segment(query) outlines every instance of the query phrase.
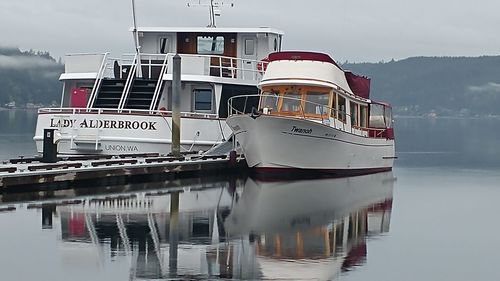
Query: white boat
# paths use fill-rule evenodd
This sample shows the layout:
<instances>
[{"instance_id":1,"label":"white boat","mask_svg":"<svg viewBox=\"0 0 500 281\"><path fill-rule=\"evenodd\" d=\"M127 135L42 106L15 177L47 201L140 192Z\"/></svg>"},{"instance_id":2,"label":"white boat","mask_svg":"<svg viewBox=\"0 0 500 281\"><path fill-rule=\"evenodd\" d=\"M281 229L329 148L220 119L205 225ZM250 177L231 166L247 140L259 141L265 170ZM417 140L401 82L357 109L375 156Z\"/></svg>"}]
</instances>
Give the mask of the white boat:
<instances>
[{"instance_id":1,"label":"white boat","mask_svg":"<svg viewBox=\"0 0 500 281\"><path fill-rule=\"evenodd\" d=\"M60 107L40 109L34 138L39 153L43 148L43 130L49 128L56 129L55 135L59 154L109 154L154 153L166 154L170 152L171 139L172 59L176 53L182 57L181 130L181 150L205 150L224 141L232 133L224 121L227 116L227 101L230 97L243 93L258 93L257 84L262 77L264 62L260 61L271 52L280 50L283 32L272 28L217 28L212 23L210 27L193 28L169 27L138 27L132 29L139 50L136 54L114 57L107 53L72 54L65 57L65 71L59 78L64 83Z\"/></svg>"},{"instance_id":2,"label":"white boat","mask_svg":"<svg viewBox=\"0 0 500 281\"><path fill-rule=\"evenodd\" d=\"M394 137L390 104L375 102L369 99L369 79L342 70L331 57L325 54L308 52L278 52L269 55L267 69L259 85L260 91L258 107L254 108L250 114L245 112L253 105L245 103L252 100L253 95L243 95L229 99L228 106L230 112L227 121L244 153L248 164L259 172L295 171L314 171L325 172L341 175L350 175L391 170L395 156L394 145ZM242 103L248 105L241 110Z\"/></svg>"}]
</instances>

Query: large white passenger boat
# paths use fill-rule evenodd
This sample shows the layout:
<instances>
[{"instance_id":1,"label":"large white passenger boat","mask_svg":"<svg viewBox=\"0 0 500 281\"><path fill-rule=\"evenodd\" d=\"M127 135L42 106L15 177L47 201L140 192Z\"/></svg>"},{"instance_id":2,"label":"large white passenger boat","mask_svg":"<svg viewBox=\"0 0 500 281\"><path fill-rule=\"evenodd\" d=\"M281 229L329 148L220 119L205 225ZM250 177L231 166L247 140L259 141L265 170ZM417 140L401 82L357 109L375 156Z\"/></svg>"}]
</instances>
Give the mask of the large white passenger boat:
<instances>
[{"instance_id":1,"label":"large white passenger boat","mask_svg":"<svg viewBox=\"0 0 500 281\"><path fill-rule=\"evenodd\" d=\"M268 172L298 170L304 171L311 170L343 175L356 174L391 170L395 156L391 109L390 105L369 100L369 79L342 70L329 55L309 52L278 52L269 55L269 64L260 85L259 105L249 114L239 108L240 104L251 100L252 95L246 95L230 98L228 102L230 113L227 121L242 148L249 166L254 167L259 171Z\"/></svg>"},{"instance_id":2,"label":"large white passenger boat","mask_svg":"<svg viewBox=\"0 0 500 281\"><path fill-rule=\"evenodd\" d=\"M205 150L224 141L232 133L224 122L227 115L227 99L238 94L257 94L257 82L261 80L264 63L259 60L271 52L280 50L283 32L270 28L217 28L213 26L200 28L140 27L132 29L137 41L137 53L116 58L108 54L74 54L65 56L65 71L59 78L64 84L60 107L40 109L34 138L38 152L42 151L44 128L56 129L55 136L60 154L88 154L169 153L171 149L172 58L177 52L182 58L181 129L181 150Z\"/></svg>"}]
</instances>

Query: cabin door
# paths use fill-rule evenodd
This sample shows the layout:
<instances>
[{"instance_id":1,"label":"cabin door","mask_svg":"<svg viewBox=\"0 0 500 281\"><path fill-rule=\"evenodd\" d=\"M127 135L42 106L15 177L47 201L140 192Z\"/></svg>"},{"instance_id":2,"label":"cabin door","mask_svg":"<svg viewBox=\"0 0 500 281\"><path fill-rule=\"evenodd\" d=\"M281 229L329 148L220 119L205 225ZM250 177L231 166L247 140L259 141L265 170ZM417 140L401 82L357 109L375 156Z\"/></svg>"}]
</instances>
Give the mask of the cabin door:
<instances>
[{"instance_id":1,"label":"cabin door","mask_svg":"<svg viewBox=\"0 0 500 281\"><path fill-rule=\"evenodd\" d=\"M238 72L239 76L245 79L253 79L256 74L255 70L257 69L257 37L248 35L242 37L240 44L240 49L239 51L241 55L242 60L237 67L241 69Z\"/></svg>"}]
</instances>

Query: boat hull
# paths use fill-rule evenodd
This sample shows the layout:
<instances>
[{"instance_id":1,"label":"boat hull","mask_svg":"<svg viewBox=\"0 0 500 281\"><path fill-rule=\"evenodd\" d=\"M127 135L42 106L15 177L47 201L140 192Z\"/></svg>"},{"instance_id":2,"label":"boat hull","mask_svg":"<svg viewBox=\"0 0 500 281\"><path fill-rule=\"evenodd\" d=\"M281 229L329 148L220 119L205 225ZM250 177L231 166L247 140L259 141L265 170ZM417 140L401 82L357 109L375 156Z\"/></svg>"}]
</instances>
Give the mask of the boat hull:
<instances>
[{"instance_id":1,"label":"boat hull","mask_svg":"<svg viewBox=\"0 0 500 281\"><path fill-rule=\"evenodd\" d=\"M171 117L159 115L147 114L142 115L134 114L74 113L43 113L38 116L36 131L34 138L38 152L43 152L43 129L55 129L55 137L59 154L104 154L108 155L150 153L168 154L171 150ZM223 137L227 138L231 132L223 120L215 118L194 118L182 117L181 122L181 151L190 151L206 150L222 142Z\"/></svg>"},{"instance_id":2,"label":"boat hull","mask_svg":"<svg viewBox=\"0 0 500 281\"><path fill-rule=\"evenodd\" d=\"M349 133L340 129L309 120L287 117L263 115L257 117L248 115L234 115L226 119L244 152L248 165L255 168L259 172L314 172L329 173L339 175L353 175L392 170L394 158L394 139L372 138Z\"/></svg>"}]
</instances>

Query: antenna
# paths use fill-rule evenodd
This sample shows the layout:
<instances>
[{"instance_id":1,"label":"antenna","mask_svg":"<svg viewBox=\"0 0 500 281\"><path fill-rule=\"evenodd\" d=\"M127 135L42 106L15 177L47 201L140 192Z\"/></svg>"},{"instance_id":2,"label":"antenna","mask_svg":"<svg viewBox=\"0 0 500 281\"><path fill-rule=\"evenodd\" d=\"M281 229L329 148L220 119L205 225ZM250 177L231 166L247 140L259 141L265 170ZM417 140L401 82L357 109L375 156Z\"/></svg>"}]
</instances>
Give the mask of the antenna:
<instances>
[{"instance_id":1,"label":"antenna","mask_svg":"<svg viewBox=\"0 0 500 281\"><path fill-rule=\"evenodd\" d=\"M136 11L135 1L133 0L132 1L132 6L133 26L133 33L137 59L137 71L136 73L137 77L143 76L142 75L142 71L140 53L139 37L137 28Z\"/></svg>"},{"instance_id":2,"label":"antenna","mask_svg":"<svg viewBox=\"0 0 500 281\"><path fill-rule=\"evenodd\" d=\"M209 15L210 15L209 19L210 21L208 26L206 27L216 27L216 17L221 16L221 9L223 6L234 7L234 3L231 2L229 3L221 1L208 0L204 1L203 0L200 0L196 1L192 1L186 5L189 7L200 6L209 8Z\"/></svg>"}]
</instances>

